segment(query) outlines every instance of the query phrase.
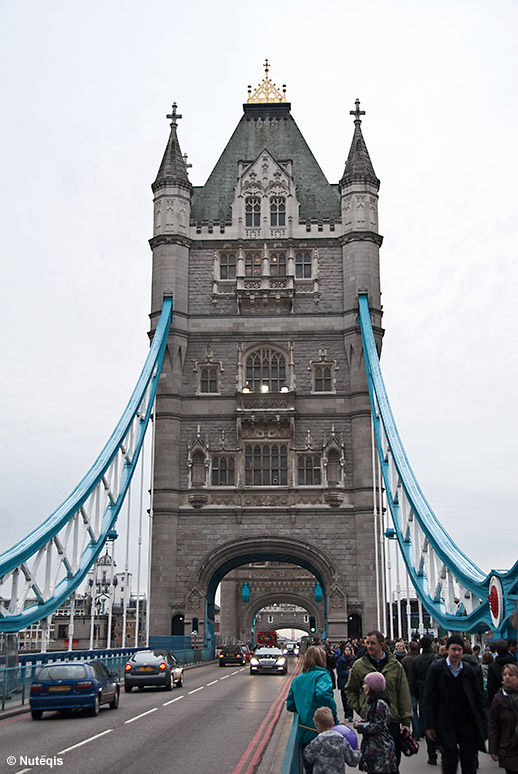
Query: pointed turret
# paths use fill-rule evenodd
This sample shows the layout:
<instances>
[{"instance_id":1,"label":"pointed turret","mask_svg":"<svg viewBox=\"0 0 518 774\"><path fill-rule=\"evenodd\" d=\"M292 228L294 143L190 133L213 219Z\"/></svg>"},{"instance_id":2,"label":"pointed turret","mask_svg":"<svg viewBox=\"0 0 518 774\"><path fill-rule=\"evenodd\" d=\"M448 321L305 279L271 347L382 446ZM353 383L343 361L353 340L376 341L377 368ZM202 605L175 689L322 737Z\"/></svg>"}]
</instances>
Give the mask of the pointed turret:
<instances>
[{"instance_id":1,"label":"pointed turret","mask_svg":"<svg viewBox=\"0 0 518 774\"><path fill-rule=\"evenodd\" d=\"M190 191L192 187L188 177L185 160L180 148L177 135L177 121L183 117L177 113L177 106L174 102L172 108L172 113L165 116L171 120L171 127L170 136L156 179L152 185L152 189L155 193L159 188L172 185L182 185L188 187Z\"/></svg>"},{"instance_id":2,"label":"pointed turret","mask_svg":"<svg viewBox=\"0 0 518 774\"><path fill-rule=\"evenodd\" d=\"M349 113L355 116L355 127L354 134L349 153L346 163L344 173L340 181L340 187L356 182L367 182L373 184L379 189L380 181L376 176L373 167L367 148L361 129L361 115L365 115L365 111L360 110L360 102L358 98L355 103L356 109Z\"/></svg>"}]
</instances>

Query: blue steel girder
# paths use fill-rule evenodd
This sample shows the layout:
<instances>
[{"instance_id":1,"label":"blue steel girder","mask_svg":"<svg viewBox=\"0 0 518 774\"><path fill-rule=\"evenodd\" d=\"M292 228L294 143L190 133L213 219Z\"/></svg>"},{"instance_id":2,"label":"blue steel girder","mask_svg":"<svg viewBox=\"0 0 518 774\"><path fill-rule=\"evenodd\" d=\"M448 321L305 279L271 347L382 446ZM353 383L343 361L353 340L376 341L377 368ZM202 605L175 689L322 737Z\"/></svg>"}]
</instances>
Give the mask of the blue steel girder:
<instances>
[{"instance_id":1,"label":"blue steel girder","mask_svg":"<svg viewBox=\"0 0 518 774\"><path fill-rule=\"evenodd\" d=\"M66 500L38 527L7 551L0 555L0 598L10 600L8 609L0 607L0 632L16 632L49 616L63 604L85 579L108 539L113 536L113 529L122 506L138 461L153 408L172 318L173 296L165 296L161 314L145 364L126 408L107 443L90 469Z\"/></svg>"},{"instance_id":2,"label":"blue steel girder","mask_svg":"<svg viewBox=\"0 0 518 774\"><path fill-rule=\"evenodd\" d=\"M491 629L496 632L504 631L510 615L515 611L518 588L518 562L508 571L493 570L487 575L462 552L442 526L424 496L410 465L396 426L384 384L372 327L367 294L360 292L359 297L359 316L375 439L385 490L385 496L391 515L400 551L414 587L426 610L444 629L460 631L480 631ZM498 624L492 619L488 599L491 581L495 577L501 582L502 594L500 620Z\"/></svg>"}]
</instances>

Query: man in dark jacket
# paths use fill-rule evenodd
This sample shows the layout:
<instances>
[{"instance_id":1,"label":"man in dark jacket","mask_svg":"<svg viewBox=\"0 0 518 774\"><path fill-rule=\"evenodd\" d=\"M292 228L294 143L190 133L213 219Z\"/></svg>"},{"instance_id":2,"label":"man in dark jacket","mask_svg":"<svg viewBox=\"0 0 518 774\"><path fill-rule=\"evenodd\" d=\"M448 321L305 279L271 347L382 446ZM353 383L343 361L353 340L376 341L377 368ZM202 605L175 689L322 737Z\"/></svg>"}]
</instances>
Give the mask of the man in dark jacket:
<instances>
[{"instance_id":1,"label":"man in dark jacket","mask_svg":"<svg viewBox=\"0 0 518 774\"><path fill-rule=\"evenodd\" d=\"M432 663L427 674L424 693L424 717L427 736L442 748L442 766L443 774L455 774L460 760L462 774L476 774L476 755L477 749L485 751L485 741L487 734L484 710L485 706L484 698L479 676L471 665L462 661L464 641L459 635L453 634L446 640L447 656Z\"/></svg>"},{"instance_id":2,"label":"man in dark jacket","mask_svg":"<svg viewBox=\"0 0 518 774\"><path fill-rule=\"evenodd\" d=\"M418 703L418 709L421 727L424 733L424 691L427 672L432 663L437 659L437 654L432 648L432 639L424 635L420 641L421 654L417 656L413 662L413 668L415 684L415 691ZM428 756L428 764L433 765L437 765L437 745L435 741L426 736L426 740Z\"/></svg>"},{"instance_id":3,"label":"man in dark jacket","mask_svg":"<svg viewBox=\"0 0 518 774\"><path fill-rule=\"evenodd\" d=\"M492 701L502 684L502 671L505 664L511 664L515 663L513 656L509 652L509 647L506 640L499 640L496 644L496 649L497 655L493 663L489 665L488 672L487 688L489 705L491 707Z\"/></svg>"}]
</instances>

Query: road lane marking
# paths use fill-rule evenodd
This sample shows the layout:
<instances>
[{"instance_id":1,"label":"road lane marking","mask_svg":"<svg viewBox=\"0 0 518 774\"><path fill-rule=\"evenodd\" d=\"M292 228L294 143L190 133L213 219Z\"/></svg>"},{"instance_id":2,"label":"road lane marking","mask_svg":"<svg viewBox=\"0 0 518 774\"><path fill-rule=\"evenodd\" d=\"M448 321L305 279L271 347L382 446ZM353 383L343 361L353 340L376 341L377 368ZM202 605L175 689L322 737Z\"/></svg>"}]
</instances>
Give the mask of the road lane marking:
<instances>
[{"instance_id":1,"label":"road lane marking","mask_svg":"<svg viewBox=\"0 0 518 774\"><path fill-rule=\"evenodd\" d=\"M108 729L84 740L76 744L62 750L57 753L57 755L65 754L65 753L82 746L87 743L99 738L113 731L113 729Z\"/></svg>"},{"instance_id":2,"label":"road lane marking","mask_svg":"<svg viewBox=\"0 0 518 774\"><path fill-rule=\"evenodd\" d=\"M162 706L168 706L168 705L177 701L184 698L184 695L182 695L175 698L164 703L163 704Z\"/></svg>"},{"instance_id":3,"label":"road lane marking","mask_svg":"<svg viewBox=\"0 0 518 774\"><path fill-rule=\"evenodd\" d=\"M218 681L218 679L215 680L207 684L206 683L206 687L208 687L217 683Z\"/></svg>"},{"instance_id":4,"label":"road lane marking","mask_svg":"<svg viewBox=\"0 0 518 774\"><path fill-rule=\"evenodd\" d=\"M231 676L237 674L241 671L243 670L237 670L233 672L232 671Z\"/></svg>"},{"instance_id":5,"label":"road lane marking","mask_svg":"<svg viewBox=\"0 0 518 774\"><path fill-rule=\"evenodd\" d=\"M201 690L205 687L203 686L202 686L188 692L189 694L189 695Z\"/></svg>"},{"instance_id":6,"label":"road lane marking","mask_svg":"<svg viewBox=\"0 0 518 774\"><path fill-rule=\"evenodd\" d=\"M126 721L125 720L125 724L128 724L145 716L153 712L157 711L158 707L155 707L130 719Z\"/></svg>"},{"instance_id":7,"label":"road lane marking","mask_svg":"<svg viewBox=\"0 0 518 774\"><path fill-rule=\"evenodd\" d=\"M223 680L228 678L229 677L231 676L227 674L228 675L222 676L224 677L219 678L219 680Z\"/></svg>"}]
</instances>

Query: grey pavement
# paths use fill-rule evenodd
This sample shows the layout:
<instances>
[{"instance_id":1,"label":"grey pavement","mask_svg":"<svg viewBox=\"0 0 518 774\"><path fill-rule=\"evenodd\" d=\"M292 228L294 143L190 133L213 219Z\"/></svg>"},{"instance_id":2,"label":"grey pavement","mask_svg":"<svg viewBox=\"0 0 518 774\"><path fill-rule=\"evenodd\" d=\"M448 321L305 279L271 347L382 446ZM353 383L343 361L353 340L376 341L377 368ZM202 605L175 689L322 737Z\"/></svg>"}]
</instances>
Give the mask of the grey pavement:
<instances>
[{"instance_id":1,"label":"grey pavement","mask_svg":"<svg viewBox=\"0 0 518 774\"><path fill-rule=\"evenodd\" d=\"M293 714L284 709L256 774L280 774L286 746L291 728ZM432 766L427 764L427 753L425 740L421 740L418 754L407 758L403 757L401 762L400 769L401 774L441 774L441 766ZM499 774L500 770L497 763L493 762L489 754L479 753L479 765L478 774ZM348 774L356 770L347 767ZM461 774L459 766L457 774Z\"/></svg>"}]
</instances>

